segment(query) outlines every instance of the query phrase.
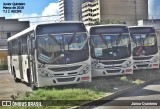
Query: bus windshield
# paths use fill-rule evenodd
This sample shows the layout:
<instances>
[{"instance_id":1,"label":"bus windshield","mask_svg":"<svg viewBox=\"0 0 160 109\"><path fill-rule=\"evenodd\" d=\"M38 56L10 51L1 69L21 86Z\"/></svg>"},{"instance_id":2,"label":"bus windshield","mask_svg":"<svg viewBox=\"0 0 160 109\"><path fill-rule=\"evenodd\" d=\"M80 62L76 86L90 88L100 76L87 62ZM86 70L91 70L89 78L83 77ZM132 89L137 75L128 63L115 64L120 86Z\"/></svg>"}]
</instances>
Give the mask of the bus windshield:
<instances>
[{"instance_id":1,"label":"bus windshield","mask_svg":"<svg viewBox=\"0 0 160 109\"><path fill-rule=\"evenodd\" d=\"M156 34L133 34L131 35L132 39L133 44L132 42L133 52L133 56L148 55L153 55L157 53L158 52L157 43L157 39Z\"/></svg>"},{"instance_id":2,"label":"bus windshield","mask_svg":"<svg viewBox=\"0 0 160 109\"><path fill-rule=\"evenodd\" d=\"M93 58L104 60L108 60L119 59L127 58L131 56L131 46L130 37L128 33L123 34L123 33L119 34L109 34L93 35L91 37L91 54Z\"/></svg>"},{"instance_id":3,"label":"bus windshield","mask_svg":"<svg viewBox=\"0 0 160 109\"><path fill-rule=\"evenodd\" d=\"M64 34L56 34L51 35L37 36L37 40L38 46L37 53L38 59L41 63L50 64L67 64L71 63L80 62L87 60L89 58L89 54L87 34L85 33L75 33L73 34L68 33Z\"/></svg>"}]
</instances>

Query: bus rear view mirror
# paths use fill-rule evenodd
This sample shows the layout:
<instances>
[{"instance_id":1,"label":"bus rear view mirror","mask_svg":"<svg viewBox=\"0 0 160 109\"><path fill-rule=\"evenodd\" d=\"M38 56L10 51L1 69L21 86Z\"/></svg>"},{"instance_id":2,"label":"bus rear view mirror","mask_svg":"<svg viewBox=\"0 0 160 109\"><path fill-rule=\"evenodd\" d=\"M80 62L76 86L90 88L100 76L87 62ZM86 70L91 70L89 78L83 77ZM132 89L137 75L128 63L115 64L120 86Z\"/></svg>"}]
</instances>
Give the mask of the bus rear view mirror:
<instances>
[{"instance_id":1,"label":"bus rear view mirror","mask_svg":"<svg viewBox=\"0 0 160 109\"><path fill-rule=\"evenodd\" d=\"M35 40L32 40L32 48L35 49Z\"/></svg>"},{"instance_id":2,"label":"bus rear view mirror","mask_svg":"<svg viewBox=\"0 0 160 109\"><path fill-rule=\"evenodd\" d=\"M34 38L31 38L31 54L34 54L34 52L37 46L36 41Z\"/></svg>"},{"instance_id":3,"label":"bus rear view mirror","mask_svg":"<svg viewBox=\"0 0 160 109\"><path fill-rule=\"evenodd\" d=\"M32 49L36 49L37 47L37 43L35 39L32 39Z\"/></svg>"}]
</instances>

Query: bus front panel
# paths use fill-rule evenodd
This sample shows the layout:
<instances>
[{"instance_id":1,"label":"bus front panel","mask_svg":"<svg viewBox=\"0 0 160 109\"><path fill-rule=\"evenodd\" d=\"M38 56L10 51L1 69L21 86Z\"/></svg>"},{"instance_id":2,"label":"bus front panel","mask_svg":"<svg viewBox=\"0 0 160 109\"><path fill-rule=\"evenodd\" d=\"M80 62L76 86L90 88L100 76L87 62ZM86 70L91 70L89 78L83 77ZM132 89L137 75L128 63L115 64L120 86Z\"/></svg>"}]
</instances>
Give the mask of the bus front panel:
<instances>
[{"instance_id":1,"label":"bus front panel","mask_svg":"<svg viewBox=\"0 0 160 109\"><path fill-rule=\"evenodd\" d=\"M87 34L86 29L83 23L59 23L61 24L56 24L42 25L38 26L36 30L36 41L37 45L36 50L36 67L37 71L38 87L47 86L59 85L70 84L74 84L84 82L90 82L91 80L91 63L89 53L88 35Z\"/></svg>"},{"instance_id":2,"label":"bus front panel","mask_svg":"<svg viewBox=\"0 0 160 109\"><path fill-rule=\"evenodd\" d=\"M95 26L97 27L92 27L90 30L91 51L92 65L93 77L100 76L114 75L129 74L133 74L133 70L131 50L131 46L130 35L127 26Z\"/></svg>"},{"instance_id":3,"label":"bus front panel","mask_svg":"<svg viewBox=\"0 0 160 109\"><path fill-rule=\"evenodd\" d=\"M142 69L148 69L159 68L159 61L158 46L157 35L156 37L155 29L152 27L131 27L130 30L132 41L132 51L134 64L134 68L135 70Z\"/></svg>"}]
</instances>

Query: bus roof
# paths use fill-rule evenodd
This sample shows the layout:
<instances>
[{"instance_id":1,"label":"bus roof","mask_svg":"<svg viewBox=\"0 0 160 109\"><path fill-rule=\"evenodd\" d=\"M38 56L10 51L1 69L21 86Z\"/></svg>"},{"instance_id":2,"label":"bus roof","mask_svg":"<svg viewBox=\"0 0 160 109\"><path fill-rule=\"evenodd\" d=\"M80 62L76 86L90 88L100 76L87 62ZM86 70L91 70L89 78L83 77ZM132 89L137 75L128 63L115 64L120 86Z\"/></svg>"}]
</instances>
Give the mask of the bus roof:
<instances>
[{"instance_id":1,"label":"bus roof","mask_svg":"<svg viewBox=\"0 0 160 109\"><path fill-rule=\"evenodd\" d=\"M152 26L130 26L127 28L142 28L146 27L155 28Z\"/></svg>"},{"instance_id":2,"label":"bus roof","mask_svg":"<svg viewBox=\"0 0 160 109\"><path fill-rule=\"evenodd\" d=\"M28 28L12 36L7 39L7 41L13 40L13 39L17 38L22 35L32 31L34 30L34 26L32 26Z\"/></svg>"},{"instance_id":3,"label":"bus roof","mask_svg":"<svg viewBox=\"0 0 160 109\"><path fill-rule=\"evenodd\" d=\"M155 28L152 26L132 26L128 28L130 29L129 30L131 34L146 34L155 33Z\"/></svg>"},{"instance_id":4,"label":"bus roof","mask_svg":"<svg viewBox=\"0 0 160 109\"><path fill-rule=\"evenodd\" d=\"M37 24L37 25L50 24L63 23L84 23L81 21L60 21L58 22L47 22L43 23L45 22L41 23Z\"/></svg>"},{"instance_id":5,"label":"bus roof","mask_svg":"<svg viewBox=\"0 0 160 109\"><path fill-rule=\"evenodd\" d=\"M90 27L95 27L108 26L127 26L124 24L105 24L101 25L97 25L89 26Z\"/></svg>"},{"instance_id":6,"label":"bus roof","mask_svg":"<svg viewBox=\"0 0 160 109\"><path fill-rule=\"evenodd\" d=\"M63 24L69 23L67 24L72 23L84 23L80 21L62 21L60 22L55 22L41 23L37 24L26 29L14 35L7 39L7 41L9 41L19 37L22 35L32 31L36 29L37 26L41 25L54 24L65 23Z\"/></svg>"},{"instance_id":7,"label":"bus roof","mask_svg":"<svg viewBox=\"0 0 160 109\"><path fill-rule=\"evenodd\" d=\"M104 24L102 25L98 25L88 26L87 29L88 30L93 27L97 27L110 26L128 26L124 24Z\"/></svg>"}]
</instances>

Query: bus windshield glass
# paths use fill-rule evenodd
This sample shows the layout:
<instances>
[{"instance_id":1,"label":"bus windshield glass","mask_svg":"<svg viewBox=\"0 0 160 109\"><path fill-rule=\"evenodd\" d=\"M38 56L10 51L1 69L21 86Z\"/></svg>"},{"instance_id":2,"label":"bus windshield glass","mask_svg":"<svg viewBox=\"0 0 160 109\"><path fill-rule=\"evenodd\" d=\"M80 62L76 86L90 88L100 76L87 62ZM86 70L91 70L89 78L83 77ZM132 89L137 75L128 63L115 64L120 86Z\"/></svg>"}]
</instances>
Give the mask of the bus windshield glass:
<instances>
[{"instance_id":1,"label":"bus windshield glass","mask_svg":"<svg viewBox=\"0 0 160 109\"><path fill-rule=\"evenodd\" d=\"M131 35L132 39L133 54L133 56L148 55L153 55L157 53L158 51L157 42L157 38L155 33L151 33L153 34L133 34Z\"/></svg>"},{"instance_id":2,"label":"bus windshield glass","mask_svg":"<svg viewBox=\"0 0 160 109\"><path fill-rule=\"evenodd\" d=\"M50 64L68 64L72 63L81 62L87 60L89 57L89 51L87 35L84 31L84 33L79 32L81 33L72 33L58 34L54 34L41 36L37 36L37 45L38 45L37 49L37 53L38 59L41 63Z\"/></svg>"},{"instance_id":3,"label":"bus windshield glass","mask_svg":"<svg viewBox=\"0 0 160 109\"><path fill-rule=\"evenodd\" d=\"M127 58L131 56L131 43L129 33L122 33L120 34L108 34L92 35L91 38L91 56L94 58L102 60L111 60L122 59Z\"/></svg>"}]
</instances>

